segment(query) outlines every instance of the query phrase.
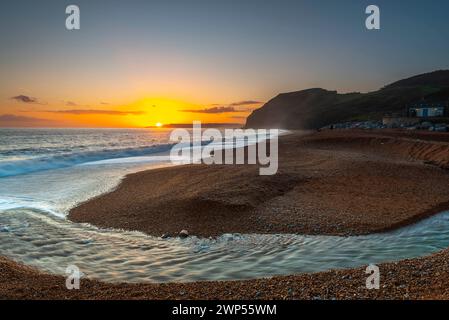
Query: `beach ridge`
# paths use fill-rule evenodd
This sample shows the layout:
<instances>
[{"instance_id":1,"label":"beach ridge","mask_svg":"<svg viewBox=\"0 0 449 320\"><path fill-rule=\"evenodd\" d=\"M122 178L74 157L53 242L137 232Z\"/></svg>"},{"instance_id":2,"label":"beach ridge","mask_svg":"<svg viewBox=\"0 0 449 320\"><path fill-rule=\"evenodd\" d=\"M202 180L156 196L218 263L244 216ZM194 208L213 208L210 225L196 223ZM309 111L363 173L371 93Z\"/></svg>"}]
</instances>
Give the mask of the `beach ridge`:
<instances>
[{"instance_id":1,"label":"beach ridge","mask_svg":"<svg viewBox=\"0 0 449 320\"><path fill-rule=\"evenodd\" d=\"M293 134L280 137L279 146L279 172L273 176L258 176L256 165L189 165L144 171L129 175L113 191L81 204L70 211L69 219L78 222L86 222L97 226L140 231L155 236L168 235L175 236L182 230L188 230L190 234L202 237L219 236L225 233L249 233L272 234L283 233L325 235L357 235L384 232L408 225L435 214L449 209L449 195L445 192L449 177L448 171L443 170L449 161L449 144L445 141L434 141L445 136L422 134L417 140L416 133L405 139L406 132L329 131L309 135Z\"/></svg>"}]
</instances>

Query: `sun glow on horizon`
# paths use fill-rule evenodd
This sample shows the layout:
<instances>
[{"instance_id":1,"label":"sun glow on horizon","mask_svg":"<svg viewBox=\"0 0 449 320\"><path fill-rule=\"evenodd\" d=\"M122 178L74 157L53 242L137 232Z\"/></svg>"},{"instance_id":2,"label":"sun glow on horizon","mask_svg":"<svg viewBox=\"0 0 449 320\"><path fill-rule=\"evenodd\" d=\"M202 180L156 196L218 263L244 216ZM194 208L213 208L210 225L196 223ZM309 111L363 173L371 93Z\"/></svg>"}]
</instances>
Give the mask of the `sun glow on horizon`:
<instances>
[{"instance_id":1,"label":"sun glow on horizon","mask_svg":"<svg viewBox=\"0 0 449 320\"><path fill-rule=\"evenodd\" d=\"M45 99L49 102L42 106L38 105L31 111L17 111L17 102L10 102L0 113L11 114L17 118L13 126L21 126L22 123L27 126L40 127L94 127L117 128L146 128L150 122L154 128L162 128L168 124L183 124L198 121L205 123L226 123L243 122L250 111L237 111L214 112L214 108L219 109L215 104L207 103L189 102L184 100L161 97L146 97L129 102L109 100L107 103L95 104L87 102L78 103L66 104L51 98Z\"/></svg>"}]
</instances>

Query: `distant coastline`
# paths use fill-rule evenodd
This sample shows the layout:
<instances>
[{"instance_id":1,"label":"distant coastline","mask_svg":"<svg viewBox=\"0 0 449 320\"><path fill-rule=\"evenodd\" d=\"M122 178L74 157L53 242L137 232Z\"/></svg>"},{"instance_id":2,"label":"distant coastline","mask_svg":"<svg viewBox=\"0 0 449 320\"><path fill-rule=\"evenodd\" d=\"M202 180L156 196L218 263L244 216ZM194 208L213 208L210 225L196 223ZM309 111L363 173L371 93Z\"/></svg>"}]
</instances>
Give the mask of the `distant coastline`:
<instances>
[{"instance_id":1,"label":"distant coastline","mask_svg":"<svg viewBox=\"0 0 449 320\"><path fill-rule=\"evenodd\" d=\"M235 123L202 123L201 126L203 128L239 128L243 127L243 124ZM172 124L165 124L161 126L148 126L144 128L147 128L152 129L173 128L192 128L192 123L176 123Z\"/></svg>"}]
</instances>

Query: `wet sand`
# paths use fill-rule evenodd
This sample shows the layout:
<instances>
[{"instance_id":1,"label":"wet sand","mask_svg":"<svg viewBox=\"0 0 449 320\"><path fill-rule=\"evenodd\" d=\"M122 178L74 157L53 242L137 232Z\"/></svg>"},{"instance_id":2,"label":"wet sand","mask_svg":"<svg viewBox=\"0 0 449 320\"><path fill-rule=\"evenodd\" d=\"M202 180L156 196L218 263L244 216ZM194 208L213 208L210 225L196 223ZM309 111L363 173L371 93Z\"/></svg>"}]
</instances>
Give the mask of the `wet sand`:
<instances>
[{"instance_id":1,"label":"wet sand","mask_svg":"<svg viewBox=\"0 0 449 320\"><path fill-rule=\"evenodd\" d=\"M255 166L212 166L196 165L143 172L128 176L116 190L79 206L70 213L71 219L101 226L143 231L155 235L166 233L176 234L183 228L198 236L213 236L230 232L259 233L289 233L351 235L372 233L397 228L449 208L449 197L447 193L449 152L448 136L390 131L363 132L354 130L321 132L303 137L295 134L280 138L280 169L277 176L259 177ZM364 268L243 281L154 284L108 284L88 279L82 280L81 290L70 291L65 288L65 280L62 276L48 275L0 257L0 298L21 299L449 299L449 249L427 257L379 265L381 274L381 290L368 290L365 286L366 276Z\"/></svg>"}]
</instances>

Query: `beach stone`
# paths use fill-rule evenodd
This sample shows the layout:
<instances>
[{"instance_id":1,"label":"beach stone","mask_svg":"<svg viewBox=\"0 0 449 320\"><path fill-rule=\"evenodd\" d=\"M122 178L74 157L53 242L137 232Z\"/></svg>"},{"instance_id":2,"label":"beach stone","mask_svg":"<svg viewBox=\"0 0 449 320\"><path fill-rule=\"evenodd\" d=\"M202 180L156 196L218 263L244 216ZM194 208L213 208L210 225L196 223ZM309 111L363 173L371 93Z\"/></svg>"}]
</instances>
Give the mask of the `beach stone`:
<instances>
[{"instance_id":1,"label":"beach stone","mask_svg":"<svg viewBox=\"0 0 449 320\"><path fill-rule=\"evenodd\" d=\"M83 244L87 245L92 243L94 241L91 239L84 239L80 240L81 244Z\"/></svg>"},{"instance_id":2,"label":"beach stone","mask_svg":"<svg viewBox=\"0 0 449 320\"><path fill-rule=\"evenodd\" d=\"M234 236L231 234L225 234L221 237L223 237L223 240L228 241L232 241L234 240Z\"/></svg>"},{"instance_id":3,"label":"beach stone","mask_svg":"<svg viewBox=\"0 0 449 320\"><path fill-rule=\"evenodd\" d=\"M183 230L179 232L179 237L182 238L186 238L190 235L189 234L187 230Z\"/></svg>"}]
</instances>

